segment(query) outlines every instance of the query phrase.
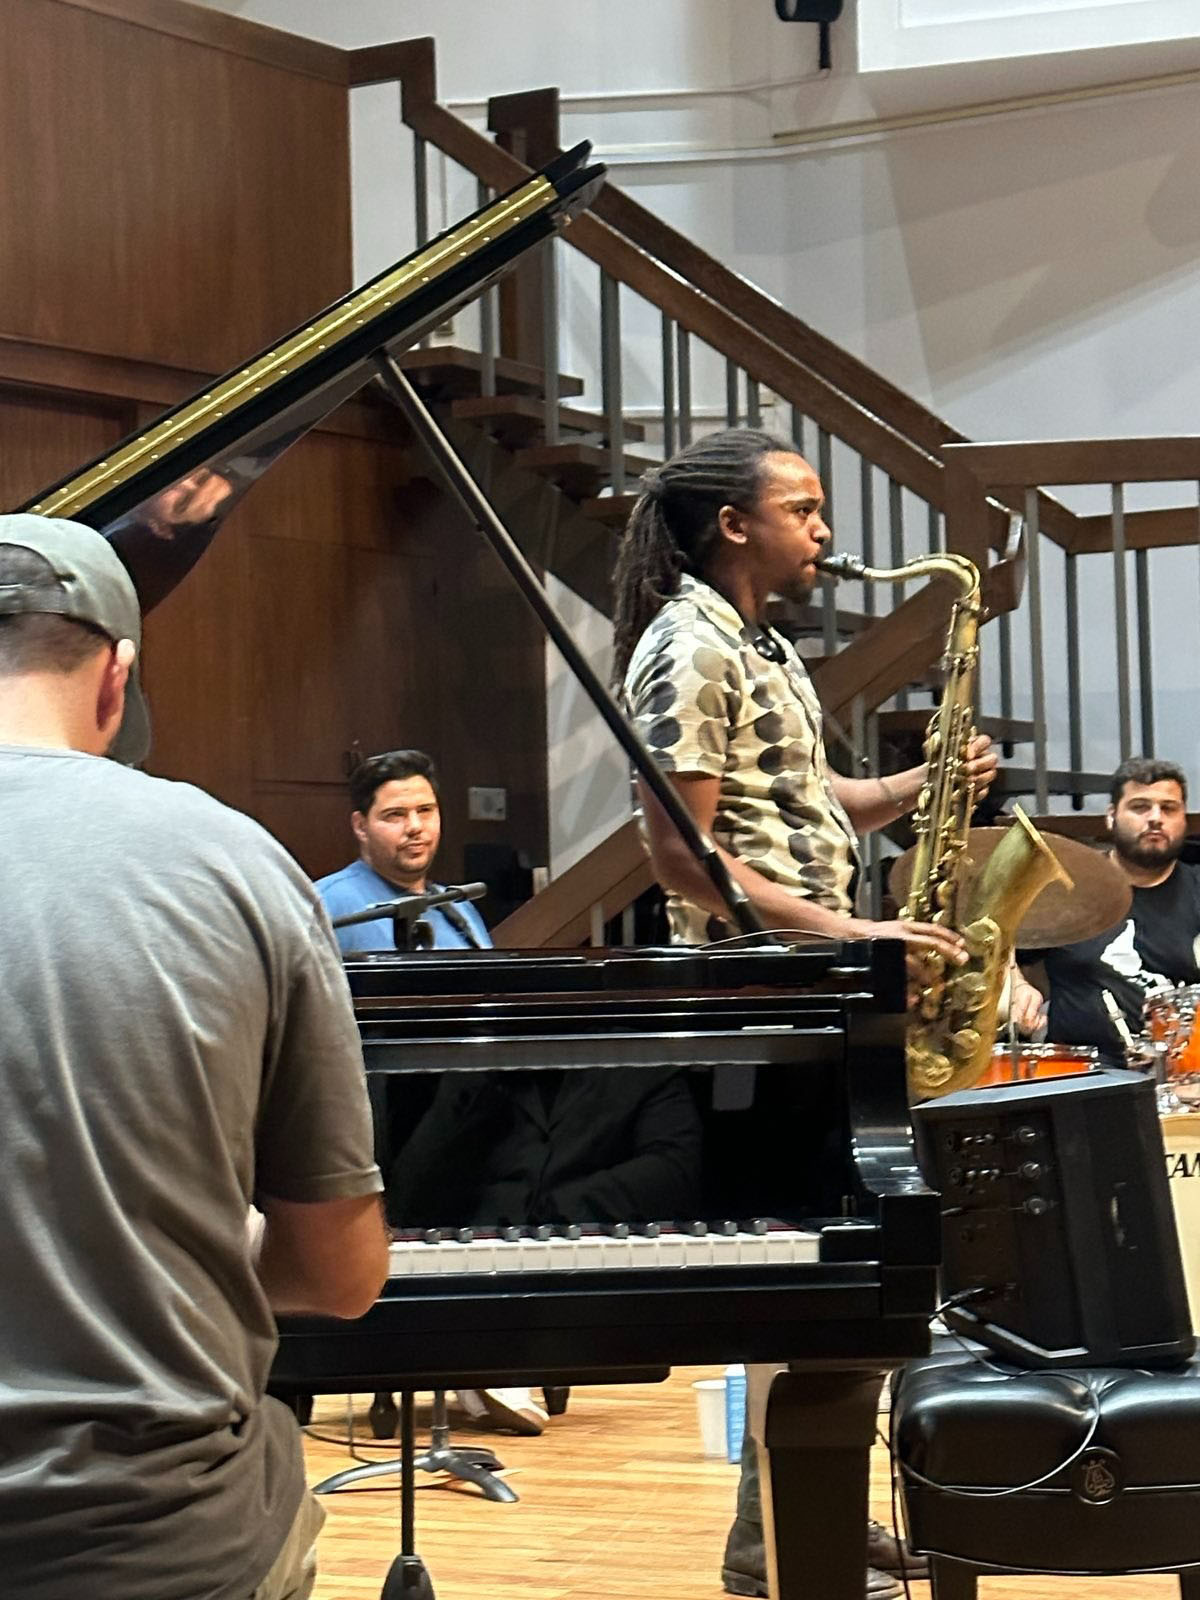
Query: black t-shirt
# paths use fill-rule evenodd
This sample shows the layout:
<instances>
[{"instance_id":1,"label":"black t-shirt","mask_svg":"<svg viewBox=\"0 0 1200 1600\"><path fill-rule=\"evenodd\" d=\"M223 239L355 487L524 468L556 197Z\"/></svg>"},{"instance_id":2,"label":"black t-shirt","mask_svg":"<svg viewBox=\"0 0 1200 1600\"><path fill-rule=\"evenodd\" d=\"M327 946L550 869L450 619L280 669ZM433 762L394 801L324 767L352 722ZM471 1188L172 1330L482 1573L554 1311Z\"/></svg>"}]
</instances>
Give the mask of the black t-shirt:
<instances>
[{"instance_id":1,"label":"black t-shirt","mask_svg":"<svg viewBox=\"0 0 1200 1600\"><path fill-rule=\"evenodd\" d=\"M1141 1033L1146 992L1168 983L1200 984L1200 867L1180 861L1165 882L1151 888L1134 888L1130 918L1091 939L1040 953L1051 985L1047 1039L1058 1043L1092 1045L1116 1061L1124 1059L1124 1047L1105 1009L1101 991L1107 988L1118 1002L1132 1034Z\"/></svg>"}]
</instances>

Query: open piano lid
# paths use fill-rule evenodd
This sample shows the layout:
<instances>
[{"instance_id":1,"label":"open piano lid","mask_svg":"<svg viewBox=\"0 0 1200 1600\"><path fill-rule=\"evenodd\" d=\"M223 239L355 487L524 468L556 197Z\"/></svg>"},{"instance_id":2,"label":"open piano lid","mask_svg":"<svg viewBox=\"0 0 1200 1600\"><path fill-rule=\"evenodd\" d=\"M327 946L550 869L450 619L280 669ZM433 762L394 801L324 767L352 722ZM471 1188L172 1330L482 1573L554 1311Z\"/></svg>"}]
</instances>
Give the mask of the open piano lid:
<instances>
[{"instance_id":1,"label":"open piano lid","mask_svg":"<svg viewBox=\"0 0 1200 1600\"><path fill-rule=\"evenodd\" d=\"M227 513L282 452L374 376L374 360L410 345L513 267L520 257L589 205L604 182L604 167L586 165L591 145L582 142L517 187L339 301L288 336L17 509L85 523L106 535L131 573L144 612L150 610L178 584L205 551Z\"/></svg>"}]
</instances>

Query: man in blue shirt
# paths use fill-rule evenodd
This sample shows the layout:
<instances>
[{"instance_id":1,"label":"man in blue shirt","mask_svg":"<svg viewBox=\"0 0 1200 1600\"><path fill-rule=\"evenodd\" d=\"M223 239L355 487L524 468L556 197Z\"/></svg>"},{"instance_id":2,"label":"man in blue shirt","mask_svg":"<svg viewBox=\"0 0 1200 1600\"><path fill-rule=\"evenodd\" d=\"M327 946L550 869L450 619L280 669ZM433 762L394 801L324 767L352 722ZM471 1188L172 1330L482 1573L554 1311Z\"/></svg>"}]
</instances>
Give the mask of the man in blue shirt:
<instances>
[{"instance_id":1,"label":"man in blue shirt","mask_svg":"<svg viewBox=\"0 0 1200 1600\"><path fill-rule=\"evenodd\" d=\"M427 877L440 842L441 828L438 779L432 759L422 751L408 749L379 753L361 762L350 775L351 825L360 850L359 860L317 882L316 888L333 920L407 894L422 894L442 887ZM540 1434L548 1416L527 1389L459 1390L459 1403L474 1420L489 1419L494 1425L523 1434ZM429 909L418 919L429 927L434 948L491 948L492 941L477 910L467 902ZM334 930L344 955L395 949L394 925L390 915Z\"/></svg>"},{"instance_id":2,"label":"man in blue shirt","mask_svg":"<svg viewBox=\"0 0 1200 1600\"><path fill-rule=\"evenodd\" d=\"M333 920L407 894L421 894L441 888L427 877L442 836L438 782L432 759L419 750L396 750L366 758L350 777L351 825L360 849L359 860L317 882L316 888ZM435 948L490 948L492 941L477 911L468 903L426 910L420 920L429 927ZM395 949L393 919L386 917L335 930L343 954Z\"/></svg>"}]
</instances>

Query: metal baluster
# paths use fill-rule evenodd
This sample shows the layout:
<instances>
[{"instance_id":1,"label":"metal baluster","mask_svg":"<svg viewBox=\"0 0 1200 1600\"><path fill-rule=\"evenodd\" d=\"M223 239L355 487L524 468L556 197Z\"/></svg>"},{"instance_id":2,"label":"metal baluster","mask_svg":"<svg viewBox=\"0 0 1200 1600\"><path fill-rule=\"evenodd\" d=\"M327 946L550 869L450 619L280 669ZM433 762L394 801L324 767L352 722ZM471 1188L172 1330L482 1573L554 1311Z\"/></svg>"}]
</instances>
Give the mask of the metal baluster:
<instances>
[{"instance_id":1,"label":"metal baluster","mask_svg":"<svg viewBox=\"0 0 1200 1600\"><path fill-rule=\"evenodd\" d=\"M421 249L427 244L429 237L429 199L427 153L427 143L421 136L414 134L413 139L414 169L414 206L417 249ZM431 342L430 333L425 333L418 342L420 348L428 348Z\"/></svg>"},{"instance_id":2,"label":"metal baluster","mask_svg":"<svg viewBox=\"0 0 1200 1600\"><path fill-rule=\"evenodd\" d=\"M1143 548L1135 552L1136 599L1139 663L1139 687L1142 752L1153 753L1156 744L1154 721L1151 600L1148 565L1149 551Z\"/></svg>"},{"instance_id":3,"label":"metal baluster","mask_svg":"<svg viewBox=\"0 0 1200 1600\"><path fill-rule=\"evenodd\" d=\"M414 200L416 239L417 249L423 248L429 240L428 203L427 143L421 136L414 134L413 139L414 167Z\"/></svg>"},{"instance_id":4,"label":"metal baluster","mask_svg":"<svg viewBox=\"0 0 1200 1600\"><path fill-rule=\"evenodd\" d=\"M676 451L675 369L675 345L672 321L664 311L661 322L662 332L662 391L663 447L664 459L670 458Z\"/></svg>"},{"instance_id":5,"label":"metal baluster","mask_svg":"<svg viewBox=\"0 0 1200 1600\"><path fill-rule=\"evenodd\" d=\"M1040 542L1038 495L1036 487L1026 491L1025 506L1027 549L1027 574L1030 626L1030 669L1034 733L1034 768L1035 808L1041 816L1049 810L1043 643L1041 603Z\"/></svg>"},{"instance_id":6,"label":"metal baluster","mask_svg":"<svg viewBox=\"0 0 1200 1600\"><path fill-rule=\"evenodd\" d=\"M943 542L939 509L934 504L928 504L927 511L928 547L929 553L940 553L943 548Z\"/></svg>"},{"instance_id":7,"label":"metal baluster","mask_svg":"<svg viewBox=\"0 0 1200 1600\"><path fill-rule=\"evenodd\" d=\"M834 529L834 493L831 437L828 430L818 427L818 471L825 497L823 516L829 526ZM826 657L832 657L836 652L839 644L836 609L836 583L830 579L822 579L821 587L822 625L823 650Z\"/></svg>"},{"instance_id":8,"label":"metal baluster","mask_svg":"<svg viewBox=\"0 0 1200 1600\"><path fill-rule=\"evenodd\" d=\"M903 493L901 485L893 478L888 476L888 503L891 563L894 568L903 565L905 560ZM893 597L891 603L893 608L901 603L904 597L906 585L897 584L888 586ZM909 704L909 690L903 687L895 696L896 704L899 709L907 709Z\"/></svg>"},{"instance_id":9,"label":"metal baluster","mask_svg":"<svg viewBox=\"0 0 1200 1600\"><path fill-rule=\"evenodd\" d=\"M878 829L867 834L868 856L868 871L871 918L878 919L882 917L883 889L882 854ZM872 711L866 719L866 739L869 776L878 777L880 772L879 729L878 712Z\"/></svg>"},{"instance_id":10,"label":"metal baluster","mask_svg":"<svg viewBox=\"0 0 1200 1600\"><path fill-rule=\"evenodd\" d=\"M752 429L761 429L762 419L760 391L758 381L747 371L746 376L747 399L746 412L747 426Z\"/></svg>"},{"instance_id":11,"label":"metal baluster","mask_svg":"<svg viewBox=\"0 0 1200 1600\"><path fill-rule=\"evenodd\" d=\"M1070 768L1073 775L1081 773L1083 768L1082 700L1079 625L1079 610L1077 556L1069 552L1065 557L1065 574L1069 757ZM1084 795L1078 788L1072 791L1072 808L1077 810L1083 809Z\"/></svg>"},{"instance_id":12,"label":"metal baluster","mask_svg":"<svg viewBox=\"0 0 1200 1600\"><path fill-rule=\"evenodd\" d=\"M626 482L621 353L619 282L601 268L601 372L603 401L606 420L610 466L609 473L613 496L625 494Z\"/></svg>"},{"instance_id":13,"label":"metal baluster","mask_svg":"<svg viewBox=\"0 0 1200 1600\"><path fill-rule=\"evenodd\" d=\"M1130 756L1132 744L1131 722L1127 579L1125 555L1124 504L1124 484L1113 484L1111 506L1115 609L1119 743L1119 757L1122 762Z\"/></svg>"},{"instance_id":14,"label":"metal baluster","mask_svg":"<svg viewBox=\"0 0 1200 1600\"><path fill-rule=\"evenodd\" d=\"M543 244L543 264L542 340L544 372L544 436L546 445L557 445L560 438L559 341L556 240L552 236Z\"/></svg>"},{"instance_id":15,"label":"metal baluster","mask_svg":"<svg viewBox=\"0 0 1200 1600\"><path fill-rule=\"evenodd\" d=\"M480 386L482 395L490 397L496 395L496 375L495 370L496 348L496 290L494 286L485 289L480 298L480 333L481 355ZM491 195L488 186L481 181L477 185L477 204L482 209L490 203Z\"/></svg>"},{"instance_id":16,"label":"metal baluster","mask_svg":"<svg viewBox=\"0 0 1200 1600\"><path fill-rule=\"evenodd\" d=\"M680 448L685 448L692 443L692 414L690 348L690 335L684 327L677 325L677 359L679 442Z\"/></svg>"},{"instance_id":17,"label":"metal baluster","mask_svg":"<svg viewBox=\"0 0 1200 1600\"><path fill-rule=\"evenodd\" d=\"M860 458L861 542L862 560L866 566L875 565L875 521L874 476L871 462L865 456ZM862 603L865 616L874 616L876 607L875 584L864 583Z\"/></svg>"},{"instance_id":18,"label":"metal baluster","mask_svg":"<svg viewBox=\"0 0 1200 1600\"><path fill-rule=\"evenodd\" d=\"M998 658L1000 685L1000 715L1003 720L1012 719L1014 714L1013 695L1011 613L1004 612L997 618L998 636ZM1002 751L1006 759L1013 756L1013 740L1003 740Z\"/></svg>"},{"instance_id":19,"label":"metal baluster","mask_svg":"<svg viewBox=\"0 0 1200 1600\"><path fill-rule=\"evenodd\" d=\"M739 403L740 399L740 374L736 363L732 359L726 358L725 370L726 406L725 405L726 427L736 428L740 421Z\"/></svg>"},{"instance_id":20,"label":"metal baluster","mask_svg":"<svg viewBox=\"0 0 1200 1600\"><path fill-rule=\"evenodd\" d=\"M800 409L794 404L790 406L791 427L792 439L801 455L807 457L807 452L805 444L806 420Z\"/></svg>"}]
</instances>

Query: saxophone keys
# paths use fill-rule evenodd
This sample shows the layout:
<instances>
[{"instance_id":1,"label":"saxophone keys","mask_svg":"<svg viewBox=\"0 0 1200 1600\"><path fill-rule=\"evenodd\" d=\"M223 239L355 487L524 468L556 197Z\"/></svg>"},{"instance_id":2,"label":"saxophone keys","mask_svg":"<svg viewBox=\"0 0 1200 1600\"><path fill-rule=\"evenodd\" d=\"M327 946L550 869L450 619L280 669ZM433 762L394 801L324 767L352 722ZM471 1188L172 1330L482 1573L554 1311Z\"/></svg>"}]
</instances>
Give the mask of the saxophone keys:
<instances>
[{"instance_id":1,"label":"saxophone keys","mask_svg":"<svg viewBox=\"0 0 1200 1600\"><path fill-rule=\"evenodd\" d=\"M986 959L997 947L999 936L999 928L989 919L981 919L962 929L961 933L969 954L977 959Z\"/></svg>"},{"instance_id":2,"label":"saxophone keys","mask_svg":"<svg viewBox=\"0 0 1200 1600\"><path fill-rule=\"evenodd\" d=\"M950 1037L949 1042L953 1056L961 1063L969 1060L981 1044L981 1035L976 1029L969 1027L963 1027L954 1032Z\"/></svg>"},{"instance_id":3,"label":"saxophone keys","mask_svg":"<svg viewBox=\"0 0 1200 1600\"><path fill-rule=\"evenodd\" d=\"M973 1012L980 1010L986 1000L989 989L988 979L981 972L969 971L957 978L954 985L954 999L964 1011Z\"/></svg>"}]
</instances>

